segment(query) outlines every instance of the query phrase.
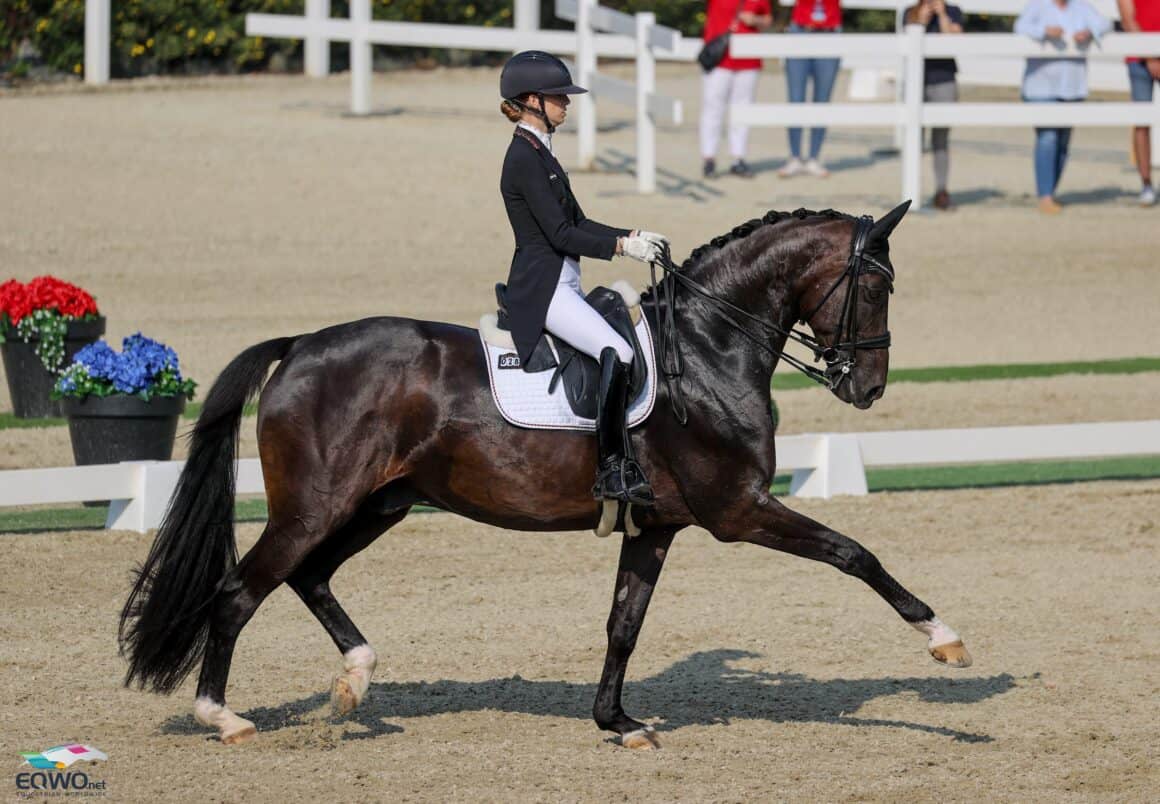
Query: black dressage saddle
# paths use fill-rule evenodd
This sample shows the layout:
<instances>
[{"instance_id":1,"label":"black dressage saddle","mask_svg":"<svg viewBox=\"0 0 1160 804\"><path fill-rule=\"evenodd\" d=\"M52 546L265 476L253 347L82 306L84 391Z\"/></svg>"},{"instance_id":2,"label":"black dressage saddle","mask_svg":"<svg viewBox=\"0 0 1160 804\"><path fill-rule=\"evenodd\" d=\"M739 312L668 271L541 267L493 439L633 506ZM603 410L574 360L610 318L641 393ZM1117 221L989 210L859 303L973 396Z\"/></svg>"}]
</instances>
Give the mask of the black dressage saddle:
<instances>
[{"instance_id":1,"label":"black dressage saddle","mask_svg":"<svg viewBox=\"0 0 1160 804\"><path fill-rule=\"evenodd\" d=\"M549 384L549 393L553 393L562 380L565 394L574 415L589 419L596 419L600 367L598 361L580 352L564 341L543 332L540 337L527 364L520 367L526 372L535 373L552 370L554 374ZM629 343L635 356L631 365L628 393L629 406L633 403L645 389L647 377L647 363L628 308L621 294L606 287L596 287L586 295L585 301L603 317L615 331ZM506 302L506 284L496 283L498 329L510 331ZM504 367L513 368L512 357L518 365L518 356L503 355L509 361Z\"/></svg>"}]
</instances>

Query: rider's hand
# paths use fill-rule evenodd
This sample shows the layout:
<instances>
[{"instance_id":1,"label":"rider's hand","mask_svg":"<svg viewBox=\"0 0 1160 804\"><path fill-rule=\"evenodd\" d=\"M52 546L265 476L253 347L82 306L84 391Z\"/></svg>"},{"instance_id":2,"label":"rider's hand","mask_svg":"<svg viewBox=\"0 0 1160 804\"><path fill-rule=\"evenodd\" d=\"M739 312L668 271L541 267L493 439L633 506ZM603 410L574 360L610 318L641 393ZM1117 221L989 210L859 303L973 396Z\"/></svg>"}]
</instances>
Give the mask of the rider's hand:
<instances>
[{"instance_id":1,"label":"rider's hand","mask_svg":"<svg viewBox=\"0 0 1160 804\"><path fill-rule=\"evenodd\" d=\"M1090 31L1086 29L1078 31L1074 34L1074 40L1077 45L1083 45L1091 41L1092 35Z\"/></svg>"},{"instance_id":2,"label":"rider's hand","mask_svg":"<svg viewBox=\"0 0 1160 804\"><path fill-rule=\"evenodd\" d=\"M646 238L641 234L621 238L621 254L646 263L659 261L662 253L662 247L653 241Z\"/></svg>"},{"instance_id":3,"label":"rider's hand","mask_svg":"<svg viewBox=\"0 0 1160 804\"><path fill-rule=\"evenodd\" d=\"M636 235L652 242L662 249L670 245L670 241L665 235L642 230L637 230Z\"/></svg>"},{"instance_id":4,"label":"rider's hand","mask_svg":"<svg viewBox=\"0 0 1160 804\"><path fill-rule=\"evenodd\" d=\"M1045 38L1050 39L1062 39L1064 32L1062 26L1051 25L1045 27Z\"/></svg>"}]
</instances>

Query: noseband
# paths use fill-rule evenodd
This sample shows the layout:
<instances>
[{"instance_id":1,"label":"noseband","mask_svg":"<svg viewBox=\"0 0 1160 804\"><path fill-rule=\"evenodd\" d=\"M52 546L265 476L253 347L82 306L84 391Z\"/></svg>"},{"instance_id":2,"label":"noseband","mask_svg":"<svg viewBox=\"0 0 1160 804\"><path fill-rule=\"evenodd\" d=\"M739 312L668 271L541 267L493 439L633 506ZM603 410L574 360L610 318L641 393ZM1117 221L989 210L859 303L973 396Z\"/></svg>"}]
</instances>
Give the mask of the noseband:
<instances>
[{"instance_id":1,"label":"noseband","mask_svg":"<svg viewBox=\"0 0 1160 804\"><path fill-rule=\"evenodd\" d=\"M840 325L835 343L826 348L809 333L793 330L795 338L813 351L815 362L822 359L827 367L821 372L825 379L806 373L832 390L836 389L856 365L857 350L888 349L892 343L889 331L877 336L859 340L857 328L857 292L860 276L876 272L887 280L889 292L893 293L894 272L892 268L865 254L865 250L874 219L864 214L857 221L846 269L811 311L800 319L801 324L809 324L814 315L821 309L842 283L848 281Z\"/></svg>"},{"instance_id":2,"label":"noseband","mask_svg":"<svg viewBox=\"0 0 1160 804\"><path fill-rule=\"evenodd\" d=\"M793 328L788 330L760 318L716 295L699 283L685 275L672 262L667 245L659 262L650 263L652 283L652 304L659 331L661 365L673 410L681 424L687 423L687 411L680 383L683 365L674 311L675 291L678 283L715 306L719 315L748 339L776 359L783 359L811 379L834 392L856 365L856 354L859 350L888 349L891 342L889 331L870 338L860 339L857 330L857 292L860 276L872 273L880 274L887 280L889 292L893 293L894 269L866 254L865 250L874 222L872 216L864 215L857 218L845 271L830 287L816 306L798 321L807 325L842 284L848 280L840 326L834 343L826 346L810 333ZM796 341L813 352L814 362L825 361L824 370L809 364L767 343L766 337L754 333L735 318L734 314L750 321L776 336ZM657 282L656 269L659 264L663 273L661 281ZM661 295L667 299L663 311L660 306Z\"/></svg>"}]
</instances>

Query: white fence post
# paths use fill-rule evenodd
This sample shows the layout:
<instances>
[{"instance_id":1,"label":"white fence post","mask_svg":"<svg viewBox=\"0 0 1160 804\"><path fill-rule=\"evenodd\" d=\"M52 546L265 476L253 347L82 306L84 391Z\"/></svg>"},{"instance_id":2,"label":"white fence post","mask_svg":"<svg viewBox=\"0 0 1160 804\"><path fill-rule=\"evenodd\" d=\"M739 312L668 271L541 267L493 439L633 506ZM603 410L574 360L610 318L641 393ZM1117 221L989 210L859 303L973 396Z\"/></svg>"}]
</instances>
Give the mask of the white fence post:
<instances>
[{"instance_id":1,"label":"white fence post","mask_svg":"<svg viewBox=\"0 0 1160 804\"><path fill-rule=\"evenodd\" d=\"M1153 167L1160 167L1160 92L1154 93L1153 103L1154 117L1155 121L1151 127L1151 159Z\"/></svg>"},{"instance_id":2,"label":"white fence post","mask_svg":"<svg viewBox=\"0 0 1160 804\"><path fill-rule=\"evenodd\" d=\"M371 19L371 9L370 0L351 0L350 11L353 28L350 46L351 96L351 114L356 115L368 115L371 108L372 46L369 41L369 26Z\"/></svg>"},{"instance_id":3,"label":"white fence post","mask_svg":"<svg viewBox=\"0 0 1160 804\"><path fill-rule=\"evenodd\" d=\"M912 199L912 211L922 207L922 179L921 175L922 155L922 117L924 64L923 45L925 30L922 25L912 24L905 27L903 44L904 58L904 104L903 108L904 124L904 139L902 151L902 200Z\"/></svg>"},{"instance_id":4,"label":"white fence post","mask_svg":"<svg viewBox=\"0 0 1160 804\"><path fill-rule=\"evenodd\" d=\"M306 74L311 77L326 77L329 73L329 42L321 33L307 34L304 43L304 65ZM324 21L330 17L330 0L306 0L305 9L305 17L312 21Z\"/></svg>"},{"instance_id":5,"label":"white fence post","mask_svg":"<svg viewBox=\"0 0 1160 804\"><path fill-rule=\"evenodd\" d=\"M141 462L125 462L133 467L135 494L131 499L111 500L105 525L106 529L131 530L142 533L160 526L172 494L176 487L183 466L182 462L139 461Z\"/></svg>"},{"instance_id":6,"label":"white fence post","mask_svg":"<svg viewBox=\"0 0 1160 804\"><path fill-rule=\"evenodd\" d=\"M636 136L637 188L639 193L654 193L656 188L656 130L654 117L650 109L650 100L655 90L655 61L649 38L651 29L655 26L655 12L643 12L635 14L636 28L636 87L637 93L636 118Z\"/></svg>"},{"instance_id":7,"label":"white fence post","mask_svg":"<svg viewBox=\"0 0 1160 804\"><path fill-rule=\"evenodd\" d=\"M514 14L513 27L517 30L527 32L539 31L540 25L540 0L514 0Z\"/></svg>"},{"instance_id":8,"label":"white fence post","mask_svg":"<svg viewBox=\"0 0 1160 804\"><path fill-rule=\"evenodd\" d=\"M591 89L593 72L595 73L597 64L592 16L598 0L578 0L577 15L575 25L577 40L576 65L578 74L575 79L579 85ZM577 96L578 115L578 168L582 170L590 170L594 165L596 146L596 111L594 99L591 92Z\"/></svg>"},{"instance_id":9,"label":"white fence post","mask_svg":"<svg viewBox=\"0 0 1160 804\"><path fill-rule=\"evenodd\" d=\"M793 472L789 493L794 496L829 498L836 495L864 495L868 493L864 466L858 436L849 434L826 434L819 437L814 460L815 466L811 469L797 469Z\"/></svg>"},{"instance_id":10,"label":"white fence post","mask_svg":"<svg viewBox=\"0 0 1160 804\"><path fill-rule=\"evenodd\" d=\"M93 85L107 84L110 78L110 43L111 23L110 0L86 0L85 9L84 52L84 82Z\"/></svg>"}]
</instances>

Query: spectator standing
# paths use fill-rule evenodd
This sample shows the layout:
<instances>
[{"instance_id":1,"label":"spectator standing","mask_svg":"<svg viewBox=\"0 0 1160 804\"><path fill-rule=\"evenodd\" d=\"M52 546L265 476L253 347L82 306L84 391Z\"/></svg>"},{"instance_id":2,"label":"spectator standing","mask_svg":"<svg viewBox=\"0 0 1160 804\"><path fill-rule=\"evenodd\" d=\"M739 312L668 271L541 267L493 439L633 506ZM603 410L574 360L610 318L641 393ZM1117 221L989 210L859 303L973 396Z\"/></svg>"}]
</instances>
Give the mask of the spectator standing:
<instances>
[{"instance_id":1,"label":"spectator standing","mask_svg":"<svg viewBox=\"0 0 1160 804\"><path fill-rule=\"evenodd\" d=\"M721 133L729 105L733 103L751 103L755 98L757 80L763 62L756 58L734 58L727 53L721 62L703 76L703 93L700 126L701 153L703 158L703 175L709 179L716 174L715 160ZM768 29L772 23L772 11L769 0L708 0L703 39L707 42L725 33L733 35L751 33ZM729 133L729 145L733 161L730 170L732 174L746 178L752 177L753 172L745 160L749 127L731 123Z\"/></svg>"},{"instance_id":2,"label":"spectator standing","mask_svg":"<svg viewBox=\"0 0 1160 804\"><path fill-rule=\"evenodd\" d=\"M1051 40L1064 43L1069 38L1082 47L1111 30L1111 23L1103 17L1085 0L1031 0L1015 22L1014 31L1040 41ZM1028 58L1022 85L1023 99L1028 102L1076 102L1084 100L1088 94L1086 58ZM1072 128L1037 127L1034 163L1039 209L1045 214L1057 214L1062 208L1054 196L1066 162Z\"/></svg>"},{"instance_id":3,"label":"spectator standing","mask_svg":"<svg viewBox=\"0 0 1160 804\"><path fill-rule=\"evenodd\" d=\"M812 102L825 103L829 101L839 68L839 58L823 57L819 58L786 58L785 63L789 102L794 103L805 102L808 82L812 79L813 87ZM795 0L788 32L796 34L833 34L841 31L841 15L840 0ZM803 163L802 156L802 128L790 127L788 131L790 158L779 171L779 176L790 177L804 173L823 178L830 174L819 160L826 131L824 127L811 128L808 157Z\"/></svg>"},{"instance_id":4,"label":"spectator standing","mask_svg":"<svg viewBox=\"0 0 1160 804\"><path fill-rule=\"evenodd\" d=\"M954 5L948 5L942 0L922 0L907 10L905 20L907 24L919 24L925 26L927 33L963 33L963 17L961 9ZM958 91L956 79L957 65L953 58L926 59L924 69L924 100L928 102L958 102ZM931 138L936 187L933 204L936 209L947 210L952 206L948 190L949 158L949 128L932 128Z\"/></svg>"},{"instance_id":5,"label":"spectator standing","mask_svg":"<svg viewBox=\"0 0 1160 804\"><path fill-rule=\"evenodd\" d=\"M1160 32L1160 0L1118 0L1123 29L1127 32ZM1160 56L1154 57L1133 57L1127 60L1132 101L1139 102L1152 102L1154 86L1160 79ZM1133 131L1133 153L1142 184L1138 202L1143 206L1150 206L1156 203L1156 195L1152 184L1151 169L1152 156L1151 151L1150 128L1137 126Z\"/></svg>"}]
</instances>

